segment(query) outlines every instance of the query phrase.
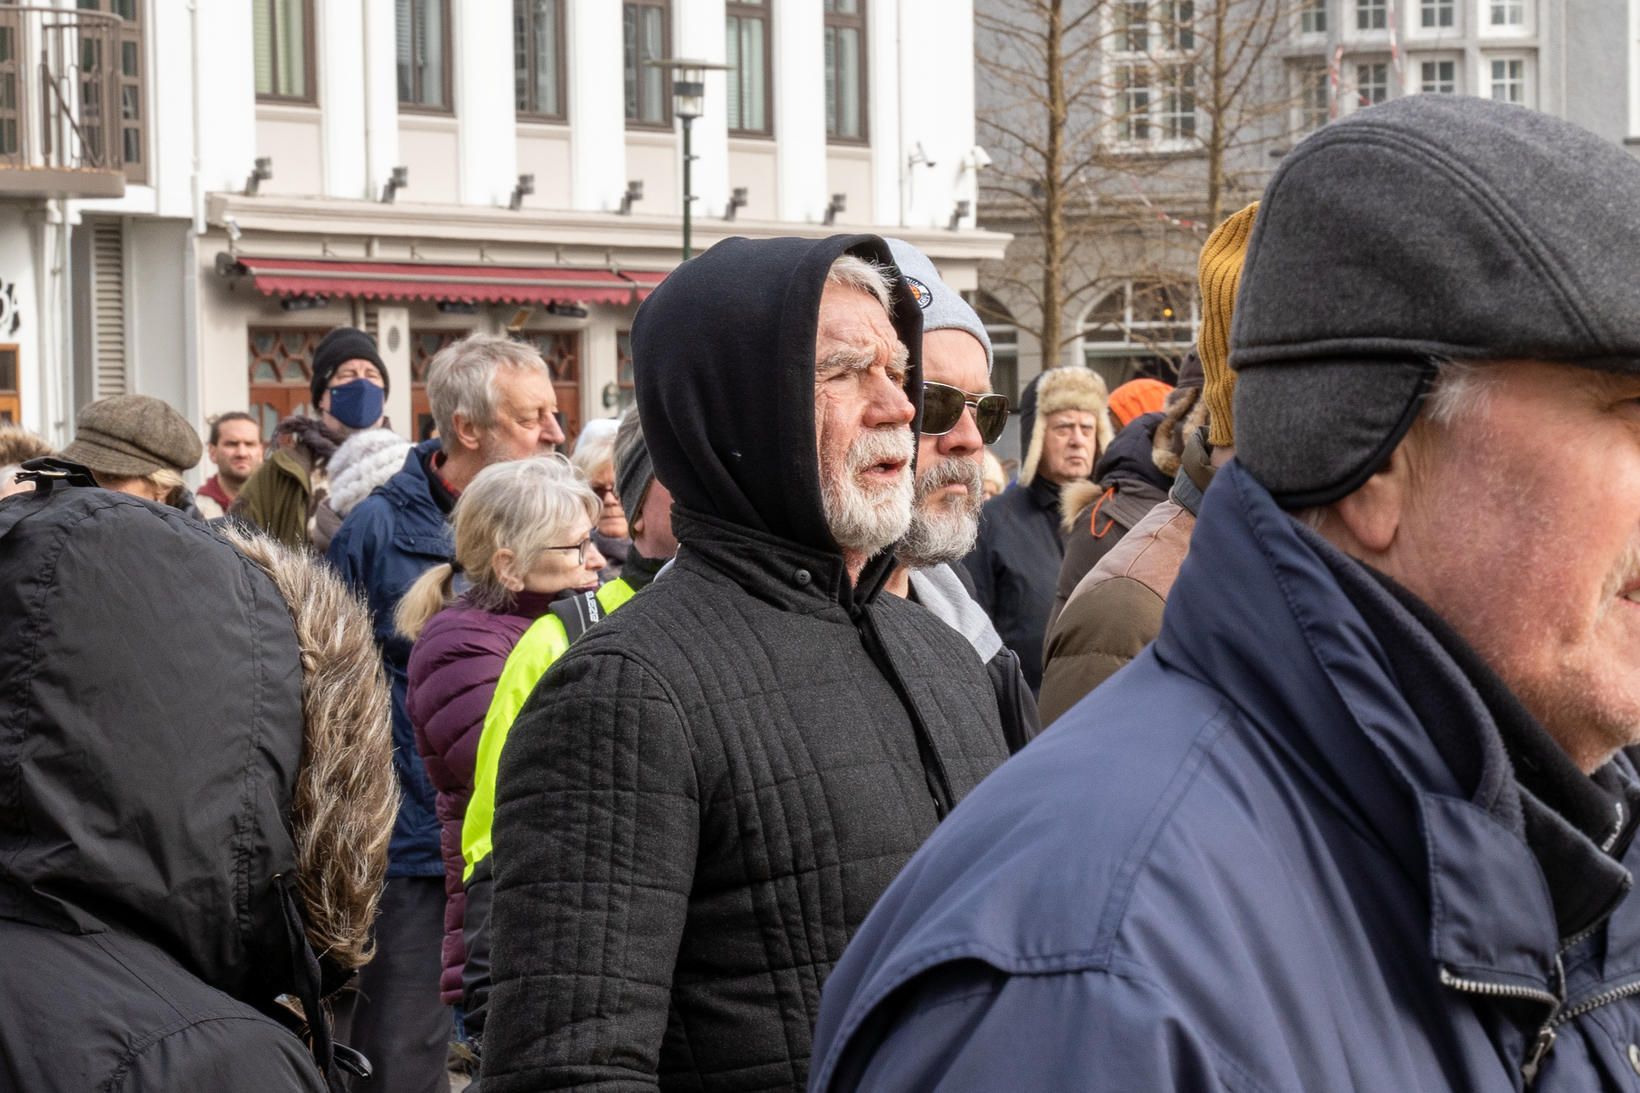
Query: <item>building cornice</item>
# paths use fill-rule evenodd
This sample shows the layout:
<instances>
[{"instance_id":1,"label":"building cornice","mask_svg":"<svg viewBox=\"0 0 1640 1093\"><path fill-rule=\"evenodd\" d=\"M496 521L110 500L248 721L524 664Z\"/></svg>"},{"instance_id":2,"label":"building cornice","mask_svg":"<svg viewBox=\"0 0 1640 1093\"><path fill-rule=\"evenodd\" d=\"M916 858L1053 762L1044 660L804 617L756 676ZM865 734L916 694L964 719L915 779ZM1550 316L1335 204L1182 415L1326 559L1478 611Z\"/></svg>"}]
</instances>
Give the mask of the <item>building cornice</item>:
<instances>
[{"instance_id":1,"label":"building cornice","mask_svg":"<svg viewBox=\"0 0 1640 1093\"><path fill-rule=\"evenodd\" d=\"M617 254L624 250L678 250L681 246L681 226L678 218L629 214L501 209L491 207L374 202L344 199L261 196L215 193L208 196L207 217L212 225L231 228L230 235L249 232L294 236L384 238L545 247L595 247ZM819 238L841 233L880 233L905 239L935 259L983 261L1001 259L1012 235L980 228L949 231L847 224L827 225L743 219L732 221L704 218L693 222L694 245L701 250L723 239L736 236L758 239L792 236Z\"/></svg>"}]
</instances>

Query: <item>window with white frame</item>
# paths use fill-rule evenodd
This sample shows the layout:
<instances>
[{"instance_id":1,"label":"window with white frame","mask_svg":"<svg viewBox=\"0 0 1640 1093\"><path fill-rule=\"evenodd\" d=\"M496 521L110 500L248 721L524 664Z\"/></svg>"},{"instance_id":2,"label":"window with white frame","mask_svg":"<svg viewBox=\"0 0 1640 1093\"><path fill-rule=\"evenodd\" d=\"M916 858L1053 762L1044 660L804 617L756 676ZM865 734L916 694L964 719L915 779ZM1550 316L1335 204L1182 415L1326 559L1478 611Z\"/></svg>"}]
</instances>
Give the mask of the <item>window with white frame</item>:
<instances>
[{"instance_id":1,"label":"window with white frame","mask_svg":"<svg viewBox=\"0 0 1640 1093\"><path fill-rule=\"evenodd\" d=\"M1324 34L1327 30L1326 0L1304 0L1300 12L1300 32L1304 34Z\"/></svg>"},{"instance_id":2,"label":"window with white frame","mask_svg":"<svg viewBox=\"0 0 1640 1093\"><path fill-rule=\"evenodd\" d=\"M1490 71L1490 97L1496 101L1525 105L1527 101L1527 86L1526 61L1522 58L1492 58L1489 63Z\"/></svg>"},{"instance_id":3,"label":"window with white frame","mask_svg":"<svg viewBox=\"0 0 1640 1093\"><path fill-rule=\"evenodd\" d=\"M1193 346L1199 327L1199 309L1194 283L1156 280L1135 280L1116 285L1089 311L1082 324L1085 362L1113 387L1139 374L1167 375Z\"/></svg>"},{"instance_id":4,"label":"window with white frame","mask_svg":"<svg viewBox=\"0 0 1640 1093\"><path fill-rule=\"evenodd\" d=\"M729 131L736 136L772 134L768 92L770 81L769 36L768 8L763 0L740 0L726 4L727 112Z\"/></svg>"},{"instance_id":5,"label":"window with white frame","mask_svg":"<svg viewBox=\"0 0 1640 1093\"><path fill-rule=\"evenodd\" d=\"M1525 0L1489 0L1490 25L1496 27L1519 27L1525 24Z\"/></svg>"},{"instance_id":6,"label":"window with white frame","mask_svg":"<svg viewBox=\"0 0 1640 1093\"><path fill-rule=\"evenodd\" d=\"M1389 64L1382 62L1373 62L1355 65L1356 81L1355 95L1358 108L1363 108L1386 102L1389 96Z\"/></svg>"},{"instance_id":7,"label":"window with white frame","mask_svg":"<svg viewBox=\"0 0 1640 1093\"><path fill-rule=\"evenodd\" d=\"M1356 26L1358 30L1371 30L1386 29L1388 25L1388 0L1356 0Z\"/></svg>"},{"instance_id":8,"label":"window with white frame","mask_svg":"<svg viewBox=\"0 0 1640 1093\"><path fill-rule=\"evenodd\" d=\"M1296 65L1294 71L1296 85L1295 98L1297 105L1297 133L1303 135L1313 131L1328 123L1331 114L1329 73L1325 62L1311 61Z\"/></svg>"},{"instance_id":9,"label":"window with white frame","mask_svg":"<svg viewBox=\"0 0 1640 1093\"><path fill-rule=\"evenodd\" d=\"M1124 2L1113 9L1111 44L1117 139L1124 144L1179 144L1194 140L1197 132L1195 69L1191 53L1196 47L1195 0L1161 0L1157 2Z\"/></svg>"},{"instance_id":10,"label":"window with white frame","mask_svg":"<svg viewBox=\"0 0 1640 1093\"><path fill-rule=\"evenodd\" d=\"M1453 28L1455 24L1455 0L1421 0L1420 9L1420 27L1427 29Z\"/></svg>"},{"instance_id":11,"label":"window with white frame","mask_svg":"<svg viewBox=\"0 0 1640 1093\"><path fill-rule=\"evenodd\" d=\"M1453 94L1457 92L1456 61L1451 59L1424 60L1420 64L1420 92L1427 94Z\"/></svg>"}]
</instances>

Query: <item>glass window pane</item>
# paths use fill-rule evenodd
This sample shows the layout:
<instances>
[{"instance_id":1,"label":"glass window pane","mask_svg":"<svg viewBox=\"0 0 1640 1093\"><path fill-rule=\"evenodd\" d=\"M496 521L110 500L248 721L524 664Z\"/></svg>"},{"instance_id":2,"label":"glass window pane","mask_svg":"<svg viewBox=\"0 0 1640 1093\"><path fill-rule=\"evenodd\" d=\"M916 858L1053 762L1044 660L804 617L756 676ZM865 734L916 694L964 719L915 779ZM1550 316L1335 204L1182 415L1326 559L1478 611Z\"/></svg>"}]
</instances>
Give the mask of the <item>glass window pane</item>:
<instances>
[{"instance_id":1,"label":"glass window pane","mask_svg":"<svg viewBox=\"0 0 1640 1093\"><path fill-rule=\"evenodd\" d=\"M513 11L513 49L515 84L515 106L519 112L532 112L536 107L530 92L530 32L531 6L528 0L514 0Z\"/></svg>"},{"instance_id":2,"label":"glass window pane","mask_svg":"<svg viewBox=\"0 0 1640 1093\"><path fill-rule=\"evenodd\" d=\"M412 23L412 0L396 0L395 31L396 65L399 102L414 103L414 57Z\"/></svg>"},{"instance_id":3,"label":"glass window pane","mask_svg":"<svg viewBox=\"0 0 1640 1093\"><path fill-rule=\"evenodd\" d=\"M641 63L639 77L642 98L640 119L646 123L659 124L665 122L664 81L659 70ZM641 41L640 62L650 62L663 58L664 41L663 30L663 11L660 7L647 6L641 9Z\"/></svg>"},{"instance_id":4,"label":"glass window pane","mask_svg":"<svg viewBox=\"0 0 1640 1093\"><path fill-rule=\"evenodd\" d=\"M252 376L252 382L278 382L279 377L276 367L269 361L258 361L255 366Z\"/></svg>"},{"instance_id":5,"label":"glass window pane","mask_svg":"<svg viewBox=\"0 0 1640 1093\"><path fill-rule=\"evenodd\" d=\"M624 6L624 51L623 55L625 99L625 115L630 121L638 118L638 81L637 77L639 61L638 14L634 6L630 4Z\"/></svg>"},{"instance_id":6,"label":"glass window pane","mask_svg":"<svg viewBox=\"0 0 1640 1093\"><path fill-rule=\"evenodd\" d=\"M558 68L560 47L559 38L558 0L535 0L535 76L537 103L536 107L541 113L556 117L564 115L564 107L560 101Z\"/></svg>"},{"instance_id":7,"label":"glass window pane","mask_svg":"<svg viewBox=\"0 0 1640 1093\"><path fill-rule=\"evenodd\" d=\"M304 99L308 93L306 85L306 57L305 6L302 0L276 0L276 23L279 63L277 94Z\"/></svg>"},{"instance_id":8,"label":"glass window pane","mask_svg":"<svg viewBox=\"0 0 1640 1093\"><path fill-rule=\"evenodd\" d=\"M274 45L273 41L272 10L274 0L255 0L253 7L253 62L256 94L267 95L275 93L273 62Z\"/></svg>"},{"instance_id":9,"label":"glass window pane","mask_svg":"<svg viewBox=\"0 0 1640 1093\"><path fill-rule=\"evenodd\" d=\"M765 71L766 22L761 19L744 19L743 24L743 45L742 52L745 62L743 73L745 78L744 123L747 129L761 132L767 129Z\"/></svg>"},{"instance_id":10,"label":"glass window pane","mask_svg":"<svg viewBox=\"0 0 1640 1093\"><path fill-rule=\"evenodd\" d=\"M418 58L420 103L427 106L442 107L447 105L444 92L446 67L448 63L447 44L444 39L444 0L419 0L420 10L417 31L421 50Z\"/></svg>"},{"instance_id":11,"label":"glass window pane","mask_svg":"<svg viewBox=\"0 0 1640 1093\"><path fill-rule=\"evenodd\" d=\"M729 16L726 21L726 63L729 69L726 81L726 104L728 129L735 130L744 128L741 118L741 87L742 79L741 20L735 16Z\"/></svg>"},{"instance_id":12,"label":"glass window pane","mask_svg":"<svg viewBox=\"0 0 1640 1093\"><path fill-rule=\"evenodd\" d=\"M860 32L854 28L839 28L837 44L838 60L838 136L857 139L862 136L860 85Z\"/></svg>"}]
</instances>

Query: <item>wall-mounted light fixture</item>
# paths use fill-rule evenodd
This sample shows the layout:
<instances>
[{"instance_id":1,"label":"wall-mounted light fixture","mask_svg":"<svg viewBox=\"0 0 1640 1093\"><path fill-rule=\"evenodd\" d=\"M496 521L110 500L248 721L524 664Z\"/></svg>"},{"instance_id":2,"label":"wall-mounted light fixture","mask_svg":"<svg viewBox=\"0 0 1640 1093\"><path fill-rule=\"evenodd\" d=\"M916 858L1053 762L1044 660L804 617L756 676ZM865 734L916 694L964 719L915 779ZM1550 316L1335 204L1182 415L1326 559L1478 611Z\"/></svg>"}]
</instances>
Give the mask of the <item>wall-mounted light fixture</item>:
<instances>
[{"instance_id":1,"label":"wall-mounted light fixture","mask_svg":"<svg viewBox=\"0 0 1640 1093\"><path fill-rule=\"evenodd\" d=\"M273 176L272 159L264 156L255 158L253 169L248 176L244 191L245 196L256 196L261 182L271 180Z\"/></svg>"},{"instance_id":2,"label":"wall-mounted light fixture","mask_svg":"<svg viewBox=\"0 0 1640 1093\"><path fill-rule=\"evenodd\" d=\"M963 199L956 201L948 225L948 229L954 231L960 227L963 220L969 216L972 206L969 200Z\"/></svg>"},{"instance_id":3,"label":"wall-mounted light fixture","mask_svg":"<svg viewBox=\"0 0 1640 1093\"><path fill-rule=\"evenodd\" d=\"M390 178L384 186L380 201L384 203L393 203L398 191L408 186L408 166L394 166Z\"/></svg>"},{"instance_id":4,"label":"wall-mounted light fixture","mask_svg":"<svg viewBox=\"0 0 1640 1093\"><path fill-rule=\"evenodd\" d=\"M619 211L619 215L630 215L633 203L643 198L643 179L629 180L626 189L622 196Z\"/></svg>"},{"instance_id":5,"label":"wall-mounted light fixture","mask_svg":"<svg viewBox=\"0 0 1640 1093\"><path fill-rule=\"evenodd\" d=\"M470 301L448 300L441 300L436 303L436 309L441 313L447 314L470 315L477 315L480 309L478 304Z\"/></svg>"},{"instance_id":6,"label":"wall-mounted light fixture","mask_svg":"<svg viewBox=\"0 0 1640 1093\"><path fill-rule=\"evenodd\" d=\"M724 219L728 221L735 221L737 210L748 205L748 187L735 187L732 191L724 213Z\"/></svg>"},{"instance_id":7,"label":"wall-mounted light fixture","mask_svg":"<svg viewBox=\"0 0 1640 1093\"><path fill-rule=\"evenodd\" d=\"M285 297L281 301L280 306L283 311L290 312L301 311L321 308L327 306L330 300L326 295L306 294L299 294Z\"/></svg>"},{"instance_id":8,"label":"wall-mounted light fixture","mask_svg":"<svg viewBox=\"0 0 1640 1093\"><path fill-rule=\"evenodd\" d=\"M834 193L831 198L826 208L823 219L823 225L830 226L834 224L837 214L846 210L847 193Z\"/></svg>"},{"instance_id":9,"label":"wall-mounted light fixture","mask_svg":"<svg viewBox=\"0 0 1640 1093\"><path fill-rule=\"evenodd\" d=\"M509 207L513 212L521 209L524 197L534 193L534 173L523 173L518 176L516 184L512 192Z\"/></svg>"},{"instance_id":10,"label":"wall-mounted light fixture","mask_svg":"<svg viewBox=\"0 0 1640 1093\"><path fill-rule=\"evenodd\" d=\"M548 304L546 311L549 315L572 318L583 319L589 317L587 309L572 302L555 301Z\"/></svg>"}]
</instances>

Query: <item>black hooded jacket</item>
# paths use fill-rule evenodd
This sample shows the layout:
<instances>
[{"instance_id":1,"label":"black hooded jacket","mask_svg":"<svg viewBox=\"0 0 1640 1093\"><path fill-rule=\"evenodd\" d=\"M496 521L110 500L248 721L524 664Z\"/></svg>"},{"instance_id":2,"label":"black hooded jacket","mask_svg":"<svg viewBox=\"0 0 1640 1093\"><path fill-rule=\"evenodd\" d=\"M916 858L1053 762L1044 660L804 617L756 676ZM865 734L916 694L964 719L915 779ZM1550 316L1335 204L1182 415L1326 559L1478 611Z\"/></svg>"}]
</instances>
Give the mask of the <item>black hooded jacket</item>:
<instances>
[{"instance_id":1,"label":"black hooded jacket","mask_svg":"<svg viewBox=\"0 0 1640 1093\"><path fill-rule=\"evenodd\" d=\"M293 953L309 951L288 929L291 896L275 878L295 868L289 810L303 742L302 672L290 610L269 577L231 546L174 510L98 489L61 486L0 501L0 882L0 1090L50 1091L132 1090L319 1091L326 1087L304 1042L271 1016L276 994L296 989Z\"/></svg>"},{"instance_id":2,"label":"black hooded jacket","mask_svg":"<svg viewBox=\"0 0 1640 1093\"><path fill-rule=\"evenodd\" d=\"M874 236L724 242L675 271L645 303L633 331L638 400L657 476L674 494L673 526L682 544L674 565L645 592L587 633L557 662L521 713L501 759L495 827L494 982L484 1048L485 1093L565 1088L731 1090L803 1089L822 983L879 894L948 810L1007 755L990 684L966 640L922 607L879 591L894 561L887 551L872 560L854 586L823 516L814 417L814 361L820 293L833 259L848 251L889 264L888 248ZM911 387L920 392L920 312L900 286L893 320L911 355Z\"/></svg>"}]
</instances>

